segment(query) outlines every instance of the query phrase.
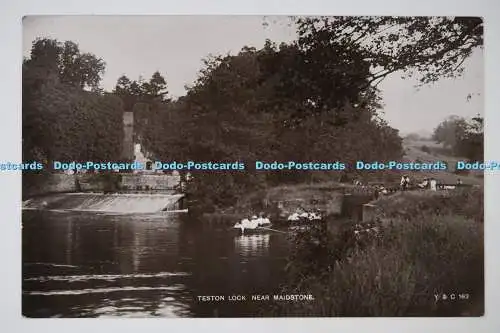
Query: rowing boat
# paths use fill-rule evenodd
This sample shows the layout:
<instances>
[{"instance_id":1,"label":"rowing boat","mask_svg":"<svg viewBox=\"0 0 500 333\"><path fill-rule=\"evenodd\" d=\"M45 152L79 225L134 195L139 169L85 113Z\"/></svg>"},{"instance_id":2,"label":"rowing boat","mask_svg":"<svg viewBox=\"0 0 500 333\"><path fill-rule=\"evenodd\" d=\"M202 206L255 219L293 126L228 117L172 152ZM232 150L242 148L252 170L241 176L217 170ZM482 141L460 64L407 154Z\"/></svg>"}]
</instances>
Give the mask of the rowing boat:
<instances>
[{"instance_id":1,"label":"rowing boat","mask_svg":"<svg viewBox=\"0 0 500 333\"><path fill-rule=\"evenodd\" d=\"M269 232L270 230L267 228L258 226L254 228L242 228L238 224L234 226L234 230L235 230L241 235L248 234L252 234Z\"/></svg>"},{"instance_id":2,"label":"rowing boat","mask_svg":"<svg viewBox=\"0 0 500 333\"><path fill-rule=\"evenodd\" d=\"M269 227L272 225L268 218L264 218L260 217L258 219L255 215L251 220L247 219L243 219L242 221L236 223L233 228L237 230L242 234L249 233L261 232L267 229L264 227Z\"/></svg>"}]
</instances>

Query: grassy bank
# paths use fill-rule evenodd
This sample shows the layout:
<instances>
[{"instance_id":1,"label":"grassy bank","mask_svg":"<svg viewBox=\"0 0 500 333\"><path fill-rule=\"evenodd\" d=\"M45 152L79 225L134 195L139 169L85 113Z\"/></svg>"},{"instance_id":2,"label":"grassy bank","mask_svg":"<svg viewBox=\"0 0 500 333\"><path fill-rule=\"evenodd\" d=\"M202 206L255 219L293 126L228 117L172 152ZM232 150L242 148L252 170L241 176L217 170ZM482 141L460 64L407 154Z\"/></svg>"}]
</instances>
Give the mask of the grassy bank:
<instances>
[{"instance_id":1,"label":"grassy bank","mask_svg":"<svg viewBox=\"0 0 500 333\"><path fill-rule=\"evenodd\" d=\"M326 235L320 230L313 230L293 236L298 248L290 255L288 267L289 283L283 287L283 292L293 294L313 294L316 300L312 302L277 303L273 305L274 315L349 316L435 316L482 315L484 290L482 189L477 189L470 192L462 191L430 194L414 193L405 193L392 201L388 197L379 203L392 223L375 236L361 243L353 239L349 230L339 235ZM443 295L456 294L457 300L442 300ZM458 300L458 294L468 294L468 299Z\"/></svg>"},{"instance_id":2,"label":"grassy bank","mask_svg":"<svg viewBox=\"0 0 500 333\"><path fill-rule=\"evenodd\" d=\"M409 162L414 161L434 163L440 161L447 163L448 167L448 171L435 171L427 170L425 171L409 172L413 179L420 179L433 177L444 183L450 184L454 184L459 177L464 184L479 185L483 184L483 172L479 171L460 172L459 174L455 173L455 166L458 161L467 161L468 158L453 156L450 150L445 148L443 145L432 141L423 141L404 139L403 144L405 154L404 155L404 160Z\"/></svg>"}]
</instances>

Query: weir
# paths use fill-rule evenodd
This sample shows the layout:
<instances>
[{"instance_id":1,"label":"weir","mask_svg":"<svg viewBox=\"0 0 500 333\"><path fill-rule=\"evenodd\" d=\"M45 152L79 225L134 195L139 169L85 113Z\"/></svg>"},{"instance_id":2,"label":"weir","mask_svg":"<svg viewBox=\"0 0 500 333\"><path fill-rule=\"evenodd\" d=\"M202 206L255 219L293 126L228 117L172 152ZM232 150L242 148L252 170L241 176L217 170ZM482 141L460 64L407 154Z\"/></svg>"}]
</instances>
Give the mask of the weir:
<instances>
[{"instance_id":1,"label":"weir","mask_svg":"<svg viewBox=\"0 0 500 333\"><path fill-rule=\"evenodd\" d=\"M134 213L154 213L164 211L172 211L182 209L181 204L181 199L185 196L182 194L141 194L119 193L108 194L100 193L66 193L62 194L57 194L30 199L23 202L23 210L53 210L84 211L131 214Z\"/></svg>"}]
</instances>

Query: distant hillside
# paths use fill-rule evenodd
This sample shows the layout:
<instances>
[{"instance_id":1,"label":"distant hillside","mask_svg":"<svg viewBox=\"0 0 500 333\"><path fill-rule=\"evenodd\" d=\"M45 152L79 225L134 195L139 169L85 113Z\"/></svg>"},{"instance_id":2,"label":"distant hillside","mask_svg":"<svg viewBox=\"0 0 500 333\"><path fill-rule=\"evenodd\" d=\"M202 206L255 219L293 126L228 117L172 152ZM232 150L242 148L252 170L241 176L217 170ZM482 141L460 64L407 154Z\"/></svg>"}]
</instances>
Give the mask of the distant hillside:
<instances>
[{"instance_id":1,"label":"distant hillside","mask_svg":"<svg viewBox=\"0 0 500 333\"><path fill-rule=\"evenodd\" d=\"M414 140L406 138L403 141L404 153L405 151L404 160L406 161L435 162L442 161L448 163L448 171L417 171L412 173L414 178L421 179L428 177L433 177L444 183L455 183L459 177L465 184L483 184L482 172L472 172L468 175L464 174L454 174L456 162L466 159L452 156L450 150L443 147L443 145L432 141L422 140Z\"/></svg>"},{"instance_id":2,"label":"distant hillside","mask_svg":"<svg viewBox=\"0 0 500 333\"><path fill-rule=\"evenodd\" d=\"M407 138L413 140L425 140L423 141L432 140L432 132L425 130L420 130L422 131L410 132L402 132L401 135L403 138Z\"/></svg>"}]
</instances>

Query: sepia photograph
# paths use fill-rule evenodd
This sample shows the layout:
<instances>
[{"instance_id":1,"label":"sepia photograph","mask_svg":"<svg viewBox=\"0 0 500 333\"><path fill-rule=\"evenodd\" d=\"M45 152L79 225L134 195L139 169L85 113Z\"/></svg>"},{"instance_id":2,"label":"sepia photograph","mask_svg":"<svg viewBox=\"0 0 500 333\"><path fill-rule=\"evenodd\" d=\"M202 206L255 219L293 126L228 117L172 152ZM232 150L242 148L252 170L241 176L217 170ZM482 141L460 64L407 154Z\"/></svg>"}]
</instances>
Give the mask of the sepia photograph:
<instances>
[{"instance_id":1,"label":"sepia photograph","mask_svg":"<svg viewBox=\"0 0 500 333\"><path fill-rule=\"evenodd\" d=\"M484 316L484 174L500 169L500 162L484 162L484 21L478 16L300 16L204 15L100 16L25 16L23 20L22 99L22 164L4 163L1 170L22 170L22 316L29 318L123 318L364 317L477 317Z\"/></svg>"}]
</instances>

